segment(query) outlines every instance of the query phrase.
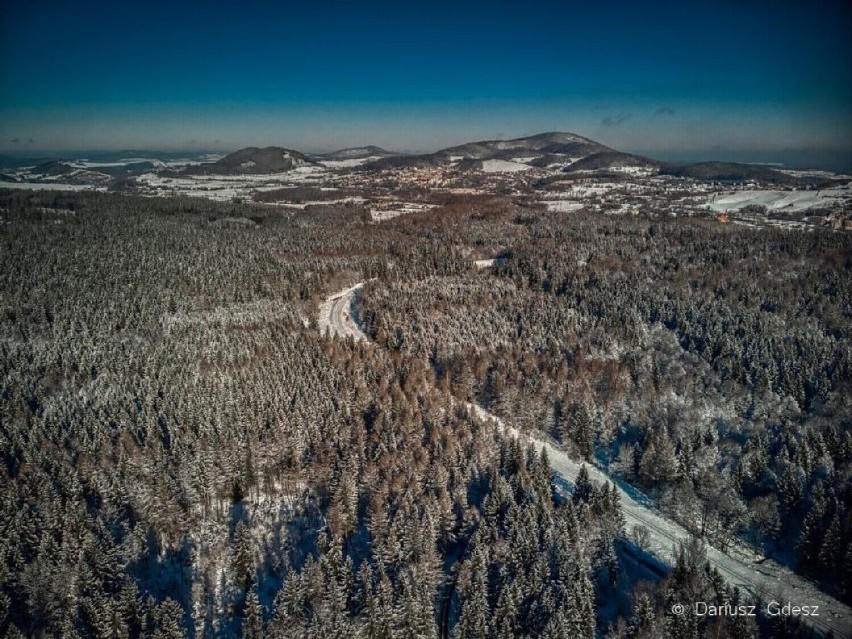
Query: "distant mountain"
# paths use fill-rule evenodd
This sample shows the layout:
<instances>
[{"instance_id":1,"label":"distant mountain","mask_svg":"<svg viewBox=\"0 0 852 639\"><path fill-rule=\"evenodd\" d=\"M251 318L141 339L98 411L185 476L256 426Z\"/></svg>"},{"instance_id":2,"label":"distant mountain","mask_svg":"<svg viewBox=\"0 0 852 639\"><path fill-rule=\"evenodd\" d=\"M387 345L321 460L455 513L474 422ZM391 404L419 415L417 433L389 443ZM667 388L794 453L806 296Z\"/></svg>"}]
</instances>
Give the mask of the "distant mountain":
<instances>
[{"instance_id":1,"label":"distant mountain","mask_svg":"<svg viewBox=\"0 0 852 639\"><path fill-rule=\"evenodd\" d=\"M371 157L376 157L381 158L393 156L397 154L388 151L380 147L372 145L348 148L316 156L322 159L329 160L342 160L361 159Z\"/></svg>"},{"instance_id":2,"label":"distant mountain","mask_svg":"<svg viewBox=\"0 0 852 639\"><path fill-rule=\"evenodd\" d=\"M86 184L102 184L110 180L110 176L103 172L95 169L73 165L70 161L62 160L51 160L41 163L23 173L23 181L47 183Z\"/></svg>"},{"instance_id":3,"label":"distant mountain","mask_svg":"<svg viewBox=\"0 0 852 639\"><path fill-rule=\"evenodd\" d=\"M264 148L250 147L239 150L224 157L214 162L187 167L182 173L190 175L224 175L265 174L286 172L302 166L317 164L303 153L286 148L270 146Z\"/></svg>"},{"instance_id":4,"label":"distant mountain","mask_svg":"<svg viewBox=\"0 0 852 639\"><path fill-rule=\"evenodd\" d=\"M765 166L730 162L704 162L692 164L669 164L647 157L622 152L580 135L564 132L549 132L506 140L488 140L468 143L446 148L433 153L385 157L365 163L356 169L362 171L411 168L420 168L455 165L459 170L508 170L506 163L511 162L535 167L564 166L563 172L594 171L626 167L640 167L659 170L659 174L708 181L745 182L750 180L782 186L804 186L805 180Z\"/></svg>"},{"instance_id":5,"label":"distant mountain","mask_svg":"<svg viewBox=\"0 0 852 639\"><path fill-rule=\"evenodd\" d=\"M210 161L221 156L207 152L195 151L158 151L126 149L117 151L89 150L71 150L53 153L48 151L30 152L22 152L18 154L0 154L0 167L9 168L30 167L52 161L63 160L69 162L79 162L84 160L93 164L134 163L144 161L169 161L184 160L188 162Z\"/></svg>"},{"instance_id":6,"label":"distant mountain","mask_svg":"<svg viewBox=\"0 0 852 639\"><path fill-rule=\"evenodd\" d=\"M765 166L748 164L712 161L692 164L665 165L660 168L660 174L678 177L686 177L698 180L705 181L742 182L753 180L765 183L793 186L800 185L802 180L777 170Z\"/></svg>"},{"instance_id":7,"label":"distant mountain","mask_svg":"<svg viewBox=\"0 0 852 639\"><path fill-rule=\"evenodd\" d=\"M584 157L596 152L610 150L609 148L590 139L572 133L554 132L549 132L531 136L505 140L492 140L469 143L441 150L438 154L450 157L456 157L460 156L464 159L476 159L480 160L495 159L508 159L520 157L535 157L548 154L572 157Z\"/></svg>"},{"instance_id":8,"label":"distant mountain","mask_svg":"<svg viewBox=\"0 0 852 639\"><path fill-rule=\"evenodd\" d=\"M596 153L613 150L606 146L577 134L561 132L548 132L531 136L505 140L487 140L446 148L431 154L426 154L383 158L363 165L361 170L375 170L410 167L437 166L459 161L476 160L505 160L524 158L528 164L566 162Z\"/></svg>"},{"instance_id":9,"label":"distant mountain","mask_svg":"<svg viewBox=\"0 0 852 639\"><path fill-rule=\"evenodd\" d=\"M152 161L139 161L137 162L131 162L117 166L99 165L92 167L93 170L115 177L127 176L129 175L152 171L160 168L160 164Z\"/></svg>"},{"instance_id":10,"label":"distant mountain","mask_svg":"<svg viewBox=\"0 0 852 639\"><path fill-rule=\"evenodd\" d=\"M44 176L56 176L69 175L79 170L65 161L59 160L49 160L33 167L30 172L33 174L38 174Z\"/></svg>"},{"instance_id":11,"label":"distant mountain","mask_svg":"<svg viewBox=\"0 0 852 639\"><path fill-rule=\"evenodd\" d=\"M64 157L84 158L92 163L118 163L148 161L173 161L177 160L202 161L213 159L221 155L204 151L173 151L151 150L125 149L114 151L83 150L63 153Z\"/></svg>"},{"instance_id":12,"label":"distant mountain","mask_svg":"<svg viewBox=\"0 0 852 639\"><path fill-rule=\"evenodd\" d=\"M633 167L656 168L662 166L662 162L645 157L617 151L613 150L608 150L591 154L576 161L564 169L565 172L584 171L607 169L623 167Z\"/></svg>"}]
</instances>

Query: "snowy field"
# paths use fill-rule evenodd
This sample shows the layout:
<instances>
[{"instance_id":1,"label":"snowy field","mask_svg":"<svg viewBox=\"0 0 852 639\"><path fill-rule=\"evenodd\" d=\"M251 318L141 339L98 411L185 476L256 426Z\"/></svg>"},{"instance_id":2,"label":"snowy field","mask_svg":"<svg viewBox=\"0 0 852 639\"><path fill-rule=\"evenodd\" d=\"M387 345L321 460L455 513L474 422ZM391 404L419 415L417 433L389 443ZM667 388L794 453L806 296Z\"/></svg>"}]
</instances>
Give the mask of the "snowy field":
<instances>
[{"instance_id":1,"label":"snowy field","mask_svg":"<svg viewBox=\"0 0 852 639\"><path fill-rule=\"evenodd\" d=\"M487 173L510 172L526 171L532 168L528 165L510 161L495 159L491 159L482 161L482 170Z\"/></svg>"},{"instance_id":2,"label":"snowy field","mask_svg":"<svg viewBox=\"0 0 852 639\"><path fill-rule=\"evenodd\" d=\"M229 201L236 197L250 197L253 192L271 190L296 184L317 184L328 174L328 170L322 167L312 165L299 167L287 172L271 174L245 175L206 175L175 177L162 176L152 172L140 175L136 180L145 194L161 196L177 195L203 197L217 201Z\"/></svg>"},{"instance_id":3,"label":"snowy field","mask_svg":"<svg viewBox=\"0 0 852 639\"><path fill-rule=\"evenodd\" d=\"M28 190L39 191L48 190L71 191L108 191L107 187L88 184L71 184L54 182L48 183L40 183L0 182L0 188L4 188L20 190Z\"/></svg>"},{"instance_id":4,"label":"snowy field","mask_svg":"<svg viewBox=\"0 0 852 639\"><path fill-rule=\"evenodd\" d=\"M609 170L635 176L646 177L655 174L658 170L653 168L644 166L614 166Z\"/></svg>"},{"instance_id":5,"label":"snowy field","mask_svg":"<svg viewBox=\"0 0 852 639\"><path fill-rule=\"evenodd\" d=\"M762 190L725 192L712 195L705 204L712 210L718 212L726 210L738 210L750 205L758 205L766 207L767 211L787 212L794 213L816 208L831 208L847 206L852 202L852 183L839 187L817 191Z\"/></svg>"},{"instance_id":6,"label":"snowy field","mask_svg":"<svg viewBox=\"0 0 852 639\"><path fill-rule=\"evenodd\" d=\"M370 156L370 157L339 160L321 160L320 164L330 169L344 169L353 168L369 162L381 159L380 156Z\"/></svg>"},{"instance_id":7,"label":"snowy field","mask_svg":"<svg viewBox=\"0 0 852 639\"><path fill-rule=\"evenodd\" d=\"M142 157L133 157L129 158L122 158L112 162L92 161L84 159L68 161L67 164L74 167L90 169L123 167L134 164L145 163L150 163L159 169L175 169L202 164L202 161L188 158L183 158L172 160L164 160ZM218 159L222 156L216 155L213 159ZM205 157L204 162L208 162L210 159Z\"/></svg>"},{"instance_id":8,"label":"snowy field","mask_svg":"<svg viewBox=\"0 0 852 639\"><path fill-rule=\"evenodd\" d=\"M585 206L583 202L572 200L560 199L562 200L551 200L543 201L548 211L561 212L573 212L581 209Z\"/></svg>"},{"instance_id":9,"label":"snowy field","mask_svg":"<svg viewBox=\"0 0 852 639\"><path fill-rule=\"evenodd\" d=\"M284 201L268 202L264 204L272 204L289 208L303 210L311 206L332 205L349 204L347 203L360 204L367 202L366 198L359 196L348 196L343 198L328 200L311 200L297 203ZM259 191L266 189L256 189Z\"/></svg>"},{"instance_id":10,"label":"snowy field","mask_svg":"<svg viewBox=\"0 0 852 639\"><path fill-rule=\"evenodd\" d=\"M840 174L825 170L815 169L802 170L800 169L785 169L781 167L775 167L778 171L795 177L806 178L818 178L829 179L852 180L852 175Z\"/></svg>"},{"instance_id":11,"label":"snowy field","mask_svg":"<svg viewBox=\"0 0 852 639\"><path fill-rule=\"evenodd\" d=\"M372 220L378 222L392 219L401 215L429 210L438 206L433 204L414 203L400 202L387 209L371 209L370 213Z\"/></svg>"}]
</instances>

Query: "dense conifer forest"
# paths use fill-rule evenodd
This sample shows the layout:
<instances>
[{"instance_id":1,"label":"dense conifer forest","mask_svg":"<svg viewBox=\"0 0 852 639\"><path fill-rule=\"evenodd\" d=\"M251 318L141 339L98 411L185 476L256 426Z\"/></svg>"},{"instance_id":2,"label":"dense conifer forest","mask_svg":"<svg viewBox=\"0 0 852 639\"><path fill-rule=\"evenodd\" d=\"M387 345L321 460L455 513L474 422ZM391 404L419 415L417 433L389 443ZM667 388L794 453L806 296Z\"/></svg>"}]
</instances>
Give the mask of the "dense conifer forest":
<instances>
[{"instance_id":1,"label":"dense conifer forest","mask_svg":"<svg viewBox=\"0 0 852 639\"><path fill-rule=\"evenodd\" d=\"M794 618L702 618L670 615L670 603L685 598L734 603L740 598L705 561L706 547L742 542L812 578L837 599L852 602L852 241L849 234L727 227L708 221L549 212L500 199L452 200L439 208L376 224L359 204L310 205L303 210L263 205L96 194L17 193L0 191L0 634L11 637L517 637L578 638L809 637L813 632ZM572 454L647 492L659 509L695 533L669 572L642 561L640 531L626 529L614 487L580 478L572 488L555 483L546 458L465 408L476 402L523 431L544 434ZM374 344L329 336L316 325L318 305L331 293L365 280L358 316ZM474 258L503 257L489 268L476 269Z\"/></svg>"},{"instance_id":2,"label":"dense conifer forest","mask_svg":"<svg viewBox=\"0 0 852 639\"><path fill-rule=\"evenodd\" d=\"M499 238L484 233L471 241L499 242L508 258L485 275L476 272L369 284L362 298L362 317L369 334L386 347L430 360L439 384L459 397L474 400L523 429L546 432L580 457L598 461L617 475L655 495L663 509L701 537L723 549L736 535L754 545L756 551L779 558L848 600L852 592L849 509L852 504L852 270L852 245L847 234L757 231L689 220L634 221L621 217L587 218L541 213L534 217L514 216Z\"/></svg>"}]
</instances>

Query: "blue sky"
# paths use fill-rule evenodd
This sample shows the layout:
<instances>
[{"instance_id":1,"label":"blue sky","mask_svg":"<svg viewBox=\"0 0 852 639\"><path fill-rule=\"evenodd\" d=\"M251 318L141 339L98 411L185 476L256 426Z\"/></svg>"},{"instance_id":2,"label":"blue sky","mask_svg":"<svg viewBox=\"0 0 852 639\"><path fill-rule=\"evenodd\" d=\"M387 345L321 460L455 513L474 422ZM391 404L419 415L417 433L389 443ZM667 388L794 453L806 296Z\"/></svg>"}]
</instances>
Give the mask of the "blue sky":
<instances>
[{"instance_id":1,"label":"blue sky","mask_svg":"<svg viewBox=\"0 0 852 639\"><path fill-rule=\"evenodd\" d=\"M852 161L852 13L847 2L686 2L430 3L333 1L271 2L4 2L0 31L0 150L132 148L189 148L230 149L251 144L279 144L311 151L370 143L403 150L429 150L472 139L510 137L547 130L572 130L619 148L663 155L826 154Z\"/></svg>"}]
</instances>

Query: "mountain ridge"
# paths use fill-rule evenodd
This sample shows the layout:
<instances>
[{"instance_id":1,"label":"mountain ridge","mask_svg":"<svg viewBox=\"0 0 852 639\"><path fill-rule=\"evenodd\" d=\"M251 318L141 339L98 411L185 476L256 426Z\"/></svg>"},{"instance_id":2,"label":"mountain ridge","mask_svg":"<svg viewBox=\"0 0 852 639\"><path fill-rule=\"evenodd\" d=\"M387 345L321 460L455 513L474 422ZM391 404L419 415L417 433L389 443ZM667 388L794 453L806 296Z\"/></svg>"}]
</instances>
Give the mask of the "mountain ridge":
<instances>
[{"instance_id":1,"label":"mountain ridge","mask_svg":"<svg viewBox=\"0 0 852 639\"><path fill-rule=\"evenodd\" d=\"M564 161L612 149L587 137L568 132L552 131L505 140L501 139L475 141L452 146L430 153L383 158L363 164L360 170L378 170L396 168L409 168L446 165L459 160L506 160L519 157L537 158L543 155L561 156Z\"/></svg>"},{"instance_id":2,"label":"mountain ridge","mask_svg":"<svg viewBox=\"0 0 852 639\"><path fill-rule=\"evenodd\" d=\"M400 154L388 151L381 147L373 145L367 145L363 146L343 148L329 153L321 154L317 154L315 157L326 160L341 160L362 159L370 157L386 157L395 156Z\"/></svg>"}]
</instances>

